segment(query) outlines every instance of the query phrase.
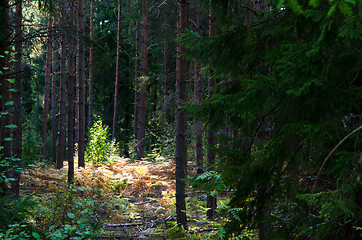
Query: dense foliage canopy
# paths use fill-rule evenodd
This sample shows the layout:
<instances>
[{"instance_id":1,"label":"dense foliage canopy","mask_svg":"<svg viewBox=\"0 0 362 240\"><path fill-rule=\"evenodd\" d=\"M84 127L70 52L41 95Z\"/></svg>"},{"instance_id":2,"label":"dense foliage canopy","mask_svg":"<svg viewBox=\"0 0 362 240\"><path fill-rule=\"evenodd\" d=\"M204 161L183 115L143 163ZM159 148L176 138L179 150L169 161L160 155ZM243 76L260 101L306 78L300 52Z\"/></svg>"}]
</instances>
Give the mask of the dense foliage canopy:
<instances>
[{"instance_id":1,"label":"dense foliage canopy","mask_svg":"<svg viewBox=\"0 0 362 240\"><path fill-rule=\"evenodd\" d=\"M199 58L219 75L219 80L213 96L205 101L201 107L189 106L191 114L208 122L216 129L222 129L225 124L231 125L234 131L232 136L226 136L220 131L220 141L228 144L220 144L218 149L219 157L217 168L227 188L236 190L230 202L230 218L227 226L228 234L236 234L246 228L256 228L270 239L359 239L358 229L361 225L362 189L360 175L362 160L360 131L362 120L362 47L362 4L348 1L313 1L300 3L294 0L279 3L279 7L270 2L270 11L256 11L251 24L244 23L243 11L239 12L235 1L216 1L219 7L218 35L213 38L199 36L191 31L185 36L190 56Z\"/></svg>"}]
</instances>

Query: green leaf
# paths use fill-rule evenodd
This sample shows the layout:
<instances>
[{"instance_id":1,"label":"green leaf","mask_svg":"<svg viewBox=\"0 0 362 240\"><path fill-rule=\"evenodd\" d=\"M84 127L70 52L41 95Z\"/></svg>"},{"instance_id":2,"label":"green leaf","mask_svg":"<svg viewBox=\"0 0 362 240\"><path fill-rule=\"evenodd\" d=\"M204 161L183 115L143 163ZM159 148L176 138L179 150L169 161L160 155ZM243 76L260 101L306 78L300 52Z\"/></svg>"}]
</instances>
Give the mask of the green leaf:
<instances>
[{"instance_id":1,"label":"green leaf","mask_svg":"<svg viewBox=\"0 0 362 240\"><path fill-rule=\"evenodd\" d=\"M13 124L11 124L9 125L4 126L7 128L13 129L17 128L17 126Z\"/></svg>"},{"instance_id":2,"label":"green leaf","mask_svg":"<svg viewBox=\"0 0 362 240\"><path fill-rule=\"evenodd\" d=\"M13 83L15 82L15 79L7 79L8 82ZM5 69L5 68L4 67L4 69Z\"/></svg>"},{"instance_id":3,"label":"green leaf","mask_svg":"<svg viewBox=\"0 0 362 240\"><path fill-rule=\"evenodd\" d=\"M87 223L89 220L90 219L84 218L81 219L77 222L80 223Z\"/></svg>"},{"instance_id":4,"label":"green leaf","mask_svg":"<svg viewBox=\"0 0 362 240\"><path fill-rule=\"evenodd\" d=\"M4 104L8 106L10 105L13 105L14 102L13 101L9 101Z\"/></svg>"},{"instance_id":5,"label":"green leaf","mask_svg":"<svg viewBox=\"0 0 362 240\"><path fill-rule=\"evenodd\" d=\"M76 216L72 213L67 213L67 216L72 219L76 218L74 217Z\"/></svg>"},{"instance_id":6,"label":"green leaf","mask_svg":"<svg viewBox=\"0 0 362 240\"><path fill-rule=\"evenodd\" d=\"M14 140L11 138L5 138L4 141L9 141L7 142Z\"/></svg>"},{"instance_id":7,"label":"green leaf","mask_svg":"<svg viewBox=\"0 0 362 240\"><path fill-rule=\"evenodd\" d=\"M82 203L76 201L75 204L80 207L82 206Z\"/></svg>"},{"instance_id":8,"label":"green leaf","mask_svg":"<svg viewBox=\"0 0 362 240\"><path fill-rule=\"evenodd\" d=\"M12 88L8 90L11 92L17 92L19 90L15 89Z\"/></svg>"},{"instance_id":9,"label":"green leaf","mask_svg":"<svg viewBox=\"0 0 362 240\"><path fill-rule=\"evenodd\" d=\"M71 225L67 224L64 226L64 230L68 231L71 228ZM69 214L69 213L68 213ZM69 216L69 215L68 216Z\"/></svg>"},{"instance_id":10,"label":"green leaf","mask_svg":"<svg viewBox=\"0 0 362 240\"><path fill-rule=\"evenodd\" d=\"M6 51L3 53L8 54L9 54L9 51Z\"/></svg>"},{"instance_id":11,"label":"green leaf","mask_svg":"<svg viewBox=\"0 0 362 240\"><path fill-rule=\"evenodd\" d=\"M35 239L40 240L41 239L39 234L35 232L32 232L32 235Z\"/></svg>"}]
</instances>

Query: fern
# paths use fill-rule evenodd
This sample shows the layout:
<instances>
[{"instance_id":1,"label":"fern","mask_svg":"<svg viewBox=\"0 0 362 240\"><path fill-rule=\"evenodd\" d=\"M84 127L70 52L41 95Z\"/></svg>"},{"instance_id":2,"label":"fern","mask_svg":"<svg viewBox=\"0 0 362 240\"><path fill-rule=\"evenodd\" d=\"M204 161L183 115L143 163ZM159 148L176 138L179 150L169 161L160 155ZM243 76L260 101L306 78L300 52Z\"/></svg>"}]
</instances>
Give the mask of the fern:
<instances>
[{"instance_id":1,"label":"fern","mask_svg":"<svg viewBox=\"0 0 362 240\"><path fill-rule=\"evenodd\" d=\"M242 223L242 221L238 214L242 211L243 211L243 208L231 208L229 211L232 217L240 223Z\"/></svg>"}]
</instances>

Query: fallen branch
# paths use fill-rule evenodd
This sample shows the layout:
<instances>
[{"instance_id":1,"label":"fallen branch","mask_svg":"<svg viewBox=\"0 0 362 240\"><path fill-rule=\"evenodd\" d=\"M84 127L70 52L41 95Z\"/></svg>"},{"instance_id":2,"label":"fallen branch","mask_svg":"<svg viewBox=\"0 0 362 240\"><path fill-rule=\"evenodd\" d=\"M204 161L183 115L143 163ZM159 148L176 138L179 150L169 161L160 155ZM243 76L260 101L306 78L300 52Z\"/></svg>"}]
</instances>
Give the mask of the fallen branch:
<instances>
[{"instance_id":1,"label":"fallen branch","mask_svg":"<svg viewBox=\"0 0 362 240\"><path fill-rule=\"evenodd\" d=\"M201 229L197 230L188 231L189 234L193 234L203 232L216 231L219 229L217 228L209 228L205 229Z\"/></svg>"},{"instance_id":2,"label":"fallen branch","mask_svg":"<svg viewBox=\"0 0 362 240\"><path fill-rule=\"evenodd\" d=\"M124 227L139 226L145 224L143 223L125 223L121 224L105 224L105 227L114 228Z\"/></svg>"},{"instance_id":3,"label":"fallen branch","mask_svg":"<svg viewBox=\"0 0 362 240\"><path fill-rule=\"evenodd\" d=\"M149 203L155 202L158 200L154 199L153 200L149 200L144 202L134 203L134 205L141 205Z\"/></svg>"}]
</instances>

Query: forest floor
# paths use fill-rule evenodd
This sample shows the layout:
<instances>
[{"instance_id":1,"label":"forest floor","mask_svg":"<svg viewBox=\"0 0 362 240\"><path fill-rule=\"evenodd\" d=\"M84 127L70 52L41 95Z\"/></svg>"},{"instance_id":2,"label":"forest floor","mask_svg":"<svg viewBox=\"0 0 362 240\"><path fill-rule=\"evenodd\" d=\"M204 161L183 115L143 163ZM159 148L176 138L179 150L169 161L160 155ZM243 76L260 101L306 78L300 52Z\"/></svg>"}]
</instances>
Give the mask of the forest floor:
<instances>
[{"instance_id":1,"label":"forest floor","mask_svg":"<svg viewBox=\"0 0 362 240\"><path fill-rule=\"evenodd\" d=\"M189 223L188 231L180 230L175 224L175 165L171 160L149 161L132 161L128 159L117 158L111 163L96 165L87 163L85 168L75 168L75 183L73 189L69 190L66 183L67 179L67 164L60 170L48 165L32 166L25 170L21 180L21 195L32 195L40 204L34 214L34 224L43 229L53 225L64 225L66 221L81 219L87 216L91 221L99 223L100 230L99 239L216 239L217 228L221 226L221 220L215 221L206 221L206 202L204 193L187 190L187 215Z\"/></svg>"}]
</instances>

